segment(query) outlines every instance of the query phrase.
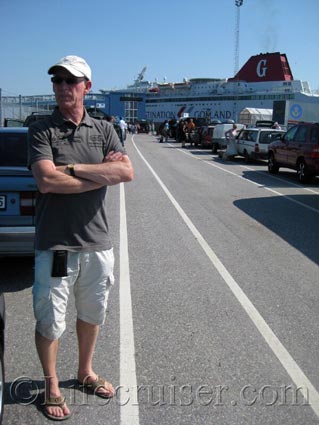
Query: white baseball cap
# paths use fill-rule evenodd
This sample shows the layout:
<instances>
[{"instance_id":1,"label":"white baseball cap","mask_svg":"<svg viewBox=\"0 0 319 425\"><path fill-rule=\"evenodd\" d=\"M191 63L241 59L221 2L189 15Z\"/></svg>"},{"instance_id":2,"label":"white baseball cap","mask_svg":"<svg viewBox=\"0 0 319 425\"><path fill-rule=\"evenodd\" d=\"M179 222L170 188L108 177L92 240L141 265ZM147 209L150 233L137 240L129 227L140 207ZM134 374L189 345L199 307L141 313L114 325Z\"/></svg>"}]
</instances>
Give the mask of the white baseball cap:
<instances>
[{"instance_id":1,"label":"white baseball cap","mask_svg":"<svg viewBox=\"0 0 319 425\"><path fill-rule=\"evenodd\" d=\"M91 69L85 60L78 56L70 55L62 58L54 65L49 68L48 74L55 74L58 68L64 68L71 73L74 77L85 77L89 80L91 80Z\"/></svg>"}]
</instances>

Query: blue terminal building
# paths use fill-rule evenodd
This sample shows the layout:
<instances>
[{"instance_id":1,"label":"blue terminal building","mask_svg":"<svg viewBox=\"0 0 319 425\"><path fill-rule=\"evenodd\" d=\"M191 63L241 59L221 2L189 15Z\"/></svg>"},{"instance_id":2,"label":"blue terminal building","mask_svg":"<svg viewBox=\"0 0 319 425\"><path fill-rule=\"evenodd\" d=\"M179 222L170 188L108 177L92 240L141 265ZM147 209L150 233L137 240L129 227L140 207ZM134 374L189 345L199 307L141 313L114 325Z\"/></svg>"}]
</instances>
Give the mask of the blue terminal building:
<instances>
[{"instance_id":1,"label":"blue terminal building","mask_svg":"<svg viewBox=\"0 0 319 425\"><path fill-rule=\"evenodd\" d=\"M126 90L121 91L107 91L99 93L89 93L85 98L85 107L92 109L96 109L108 115L124 118L126 122L135 122L145 120L145 101L146 93ZM0 123L3 127L5 119L18 120L23 120L29 115L33 113L38 113L52 111L56 105L55 99L54 95L45 95L23 96L1 96Z\"/></svg>"},{"instance_id":2,"label":"blue terminal building","mask_svg":"<svg viewBox=\"0 0 319 425\"><path fill-rule=\"evenodd\" d=\"M106 93L96 94L92 93L85 96L85 106L89 108L95 108L104 112L105 114L119 117L120 116L125 118L126 122L133 122L140 121L145 119L145 93L131 93L127 91L114 91Z\"/></svg>"}]
</instances>

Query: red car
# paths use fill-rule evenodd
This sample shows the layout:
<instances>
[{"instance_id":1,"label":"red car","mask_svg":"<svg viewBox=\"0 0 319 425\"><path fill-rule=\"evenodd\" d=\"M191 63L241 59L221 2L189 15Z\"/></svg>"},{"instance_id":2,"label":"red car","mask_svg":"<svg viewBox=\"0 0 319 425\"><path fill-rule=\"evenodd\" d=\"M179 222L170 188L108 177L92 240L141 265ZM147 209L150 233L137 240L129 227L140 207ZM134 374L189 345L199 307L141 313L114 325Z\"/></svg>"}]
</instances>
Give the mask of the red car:
<instances>
[{"instance_id":1,"label":"red car","mask_svg":"<svg viewBox=\"0 0 319 425\"><path fill-rule=\"evenodd\" d=\"M298 179L300 183L305 183L309 181L315 176L319 176L319 123L299 123L292 127L277 141L270 143L268 150L268 172L274 174L278 173L280 167L284 167L297 170Z\"/></svg>"},{"instance_id":2,"label":"red car","mask_svg":"<svg viewBox=\"0 0 319 425\"><path fill-rule=\"evenodd\" d=\"M202 130L200 134L200 140L199 144L204 148L208 148L212 147L212 139L213 133L215 126L211 125L207 125L209 126L202 127Z\"/></svg>"}]
</instances>

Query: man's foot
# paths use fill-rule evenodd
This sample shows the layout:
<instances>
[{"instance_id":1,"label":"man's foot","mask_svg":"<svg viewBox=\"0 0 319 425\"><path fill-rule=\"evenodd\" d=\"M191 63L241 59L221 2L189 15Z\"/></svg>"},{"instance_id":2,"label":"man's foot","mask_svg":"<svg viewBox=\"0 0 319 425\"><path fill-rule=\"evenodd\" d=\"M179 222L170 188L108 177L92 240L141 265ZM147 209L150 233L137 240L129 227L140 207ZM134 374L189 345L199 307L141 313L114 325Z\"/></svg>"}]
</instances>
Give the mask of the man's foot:
<instances>
[{"instance_id":1,"label":"man's foot","mask_svg":"<svg viewBox=\"0 0 319 425\"><path fill-rule=\"evenodd\" d=\"M54 397L46 398L43 405L43 412L45 416L52 420L61 421L67 420L71 417L71 413L67 406L65 402L65 397L58 396L60 397Z\"/></svg>"},{"instance_id":2,"label":"man's foot","mask_svg":"<svg viewBox=\"0 0 319 425\"><path fill-rule=\"evenodd\" d=\"M95 395L96 395L103 398L112 398L115 394L115 390L111 383L107 382L104 378L97 376L99 375L93 374L95 375L89 375L85 377L83 378L85 379L78 379L79 385L84 388L86 389Z\"/></svg>"}]
</instances>

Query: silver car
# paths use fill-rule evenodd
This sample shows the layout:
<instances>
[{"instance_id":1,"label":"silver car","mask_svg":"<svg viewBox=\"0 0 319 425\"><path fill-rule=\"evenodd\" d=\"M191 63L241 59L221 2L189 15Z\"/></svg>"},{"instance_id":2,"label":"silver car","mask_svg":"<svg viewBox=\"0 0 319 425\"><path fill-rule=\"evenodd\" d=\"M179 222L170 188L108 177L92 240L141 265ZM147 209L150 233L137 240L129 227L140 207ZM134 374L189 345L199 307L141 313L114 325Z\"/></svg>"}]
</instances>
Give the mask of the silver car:
<instances>
[{"instance_id":1,"label":"silver car","mask_svg":"<svg viewBox=\"0 0 319 425\"><path fill-rule=\"evenodd\" d=\"M31 172L27 167L27 128L4 127L0 129L0 256L25 256L34 254L35 212L35 206L37 190L36 184Z\"/></svg>"}]
</instances>

